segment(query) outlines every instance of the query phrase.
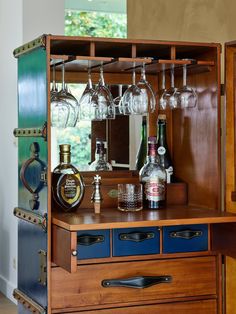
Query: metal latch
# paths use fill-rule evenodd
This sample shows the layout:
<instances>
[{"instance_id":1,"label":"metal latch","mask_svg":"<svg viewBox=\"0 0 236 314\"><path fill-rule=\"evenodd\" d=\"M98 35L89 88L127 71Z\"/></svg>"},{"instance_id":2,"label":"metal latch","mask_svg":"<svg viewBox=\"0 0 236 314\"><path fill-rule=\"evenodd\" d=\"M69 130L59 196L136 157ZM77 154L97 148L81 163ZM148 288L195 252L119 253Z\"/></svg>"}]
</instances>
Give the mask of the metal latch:
<instances>
[{"instance_id":1,"label":"metal latch","mask_svg":"<svg viewBox=\"0 0 236 314\"><path fill-rule=\"evenodd\" d=\"M14 216L15 216L20 219L24 220L32 224L36 225L40 227L46 232L47 230L47 214L46 214L43 216L40 215L32 212L33 211L26 210L22 208L16 207L13 212Z\"/></svg>"},{"instance_id":2,"label":"metal latch","mask_svg":"<svg viewBox=\"0 0 236 314\"><path fill-rule=\"evenodd\" d=\"M40 260L40 275L38 280L40 284L42 284L44 286L48 285L47 284L47 252L43 250L39 250L38 252Z\"/></svg>"},{"instance_id":3,"label":"metal latch","mask_svg":"<svg viewBox=\"0 0 236 314\"><path fill-rule=\"evenodd\" d=\"M46 314L46 310L40 305L34 301L33 300L18 289L15 289L13 292L13 297L20 303L29 311L35 314Z\"/></svg>"}]
</instances>

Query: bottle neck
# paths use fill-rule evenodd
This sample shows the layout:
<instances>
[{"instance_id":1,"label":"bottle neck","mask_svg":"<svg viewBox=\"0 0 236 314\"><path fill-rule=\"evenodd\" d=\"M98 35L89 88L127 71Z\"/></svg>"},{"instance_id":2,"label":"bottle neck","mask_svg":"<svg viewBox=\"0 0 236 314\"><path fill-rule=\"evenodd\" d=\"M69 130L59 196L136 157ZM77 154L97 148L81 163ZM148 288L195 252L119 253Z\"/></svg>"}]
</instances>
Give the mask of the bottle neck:
<instances>
[{"instance_id":1,"label":"bottle neck","mask_svg":"<svg viewBox=\"0 0 236 314\"><path fill-rule=\"evenodd\" d=\"M60 164L70 164L71 162L71 154L67 153L60 153Z\"/></svg>"},{"instance_id":2,"label":"bottle neck","mask_svg":"<svg viewBox=\"0 0 236 314\"><path fill-rule=\"evenodd\" d=\"M146 118L142 118L144 119L142 123L142 138L145 143L147 142L147 125Z\"/></svg>"},{"instance_id":3,"label":"bottle neck","mask_svg":"<svg viewBox=\"0 0 236 314\"><path fill-rule=\"evenodd\" d=\"M166 143L166 122L161 122L159 123L158 124L158 141L159 145L164 146Z\"/></svg>"},{"instance_id":4,"label":"bottle neck","mask_svg":"<svg viewBox=\"0 0 236 314\"><path fill-rule=\"evenodd\" d=\"M159 158L158 160L157 149L157 144L155 143L156 144L152 143L148 143L148 151L147 162L151 163L155 163L158 162Z\"/></svg>"}]
</instances>

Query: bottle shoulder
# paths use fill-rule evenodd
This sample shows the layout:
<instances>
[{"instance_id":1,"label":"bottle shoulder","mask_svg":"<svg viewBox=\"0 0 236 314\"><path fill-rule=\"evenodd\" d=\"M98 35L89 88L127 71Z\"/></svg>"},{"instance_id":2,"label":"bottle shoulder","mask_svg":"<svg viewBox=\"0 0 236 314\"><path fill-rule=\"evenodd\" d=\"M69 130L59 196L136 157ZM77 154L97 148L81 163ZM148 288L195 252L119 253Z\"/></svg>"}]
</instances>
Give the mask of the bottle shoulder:
<instances>
[{"instance_id":1,"label":"bottle shoulder","mask_svg":"<svg viewBox=\"0 0 236 314\"><path fill-rule=\"evenodd\" d=\"M59 164L53 171L53 173L58 174L77 174L79 172L77 168L71 164Z\"/></svg>"}]
</instances>

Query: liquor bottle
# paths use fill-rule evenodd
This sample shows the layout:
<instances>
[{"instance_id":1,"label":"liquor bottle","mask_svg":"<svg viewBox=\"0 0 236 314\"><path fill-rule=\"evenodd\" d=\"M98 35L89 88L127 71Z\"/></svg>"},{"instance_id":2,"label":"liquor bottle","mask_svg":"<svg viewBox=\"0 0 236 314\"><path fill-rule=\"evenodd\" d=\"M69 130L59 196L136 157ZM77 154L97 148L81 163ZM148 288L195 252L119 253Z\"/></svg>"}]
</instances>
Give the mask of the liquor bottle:
<instances>
[{"instance_id":1,"label":"liquor bottle","mask_svg":"<svg viewBox=\"0 0 236 314\"><path fill-rule=\"evenodd\" d=\"M135 168L136 170L140 170L143 166L146 160L147 154L147 125L146 116L143 116L142 125L142 129L141 140L137 155L136 160L136 164Z\"/></svg>"},{"instance_id":2,"label":"liquor bottle","mask_svg":"<svg viewBox=\"0 0 236 314\"><path fill-rule=\"evenodd\" d=\"M110 163L106 161L106 152L105 145L103 140L96 139L96 146L95 159L90 165L89 170L94 171L111 171L112 169L112 167Z\"/></svg>"},{"instance_id":3,"label":"liquor bottle","mask_svg":"<svg viewBox=\"0 0 236 314\"><path fill-rule=\"evenodd\" d=\"M158 153L161 166L165 168L167 175L167 183L168 183L172 182L173 170L173 166L170 155L167 143L166 130L166 115L162 114L158 115L158 136L157 151Z\"/></svg>"},{"instance_id":4,"label":"liquor bottle","mask_svg":"<svg viewBox=\"0 0 236 314\"><path fill-rule=\"evenodd\" d=\"M59 206L60 209L66 212L72 211L76 209L79 205L83 197L84 193L84 184L83 179L79 172L71 163L71 153L69 144L64 144L59 146L60 150L60 162L58 166L54 169L52 177L52 193L54 202L53 206Z\"/></svg>"},{"instance_id":5,"label":"liquor bottle","mask_svg":"<svg viewBox=\"0 0 236 314\"><path fill-rule=\"evenodd\" d=\"M159 162L159 158L157 152L157 141L156 137L148 137L148 152L147 161L145 165L141 169L139 173L141 183L143 184L143 193L144 191L143 200L143 208L154 209L164 208L166 204L166 173L165 168L161 166Z\"/></svg>"}]
</instances>

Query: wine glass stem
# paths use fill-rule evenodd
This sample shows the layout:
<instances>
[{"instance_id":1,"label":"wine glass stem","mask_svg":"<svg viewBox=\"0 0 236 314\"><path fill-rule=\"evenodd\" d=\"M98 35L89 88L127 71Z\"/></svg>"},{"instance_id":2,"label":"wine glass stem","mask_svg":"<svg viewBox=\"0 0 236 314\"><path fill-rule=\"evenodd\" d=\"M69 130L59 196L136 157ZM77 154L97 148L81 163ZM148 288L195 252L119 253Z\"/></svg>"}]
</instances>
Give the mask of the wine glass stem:
<instances>
[{"instance_id":1,"label":"wine glass stem","mask_svg":"<svg viewBox=\"0 0 236 314\"><path fill-rule=\"evenodd\" d=\"M162 90L165 90L165 64L162 64Z\"/></svg>"},{"instance_id":2,"label":"wine glass stem","mask_svg":"<svg viewBox=\"0 0 236 314\"><path fill-rule=\"evenodd\" d=\"M174 88L174 64L172 64L171 67L171 88Z\"/></svg>"},{"instance_id":3,"label":"wine glass stem","mask_svg":"<svg viewBox=\"0 0 236 314\"><path fill-rule=\"evenodd\" d=\"M62 89L64 92L65 88L65 64L63 60L62 67Z\"/></svg>"},{"instance_id":4,"label":"wine glass stem","mask_svg":"<svg viewBox=\"0 0 236 314\"><path fill-rule=\"evenodd\" d=\"M132 75L132 84L135 85L136 83L136 77L135 68L133 68Z\"/></svg>"},{"instance_id":5,"label":"wine glass stem","mask_svg":"<svg viewBox=\"0 0 236 314\"><path fill-rule=\"evenodd\" d=\"M143 63L142 70L141 77L143 81L146 81L145 66L145 63Z\"/></svg>"},{"instance_id":6,"label":"wine glass stem","mask_svg":"<svg viewBox=\"0 0 236 314\"><path fill-rule=\"evenodd\" d=\"M100 77L101 85L104 86L105 86L105 83L103 73L103 67L101 64L100 71Z\"/></svg>"},{"instance_id":7,"label":"wine glass stem","mask_svg":"<svg viewBox=\"0 0 236 314\"><path fill-rule=\"evenodd\" d=\"M91 90L92 88L92 83L91 74L91 70L89 67L88 72L88 85Z\"/></svg>"},{"instance_id":8,"label":"wine glass stem","mask_svg":"<svg viewBox=\"0 0 236 314\"><path fill-rule=\"evenodd\" d=\"M187 86L187 66L185 63L183 66L183 86Z\"/></svg>"}]
</instances>

